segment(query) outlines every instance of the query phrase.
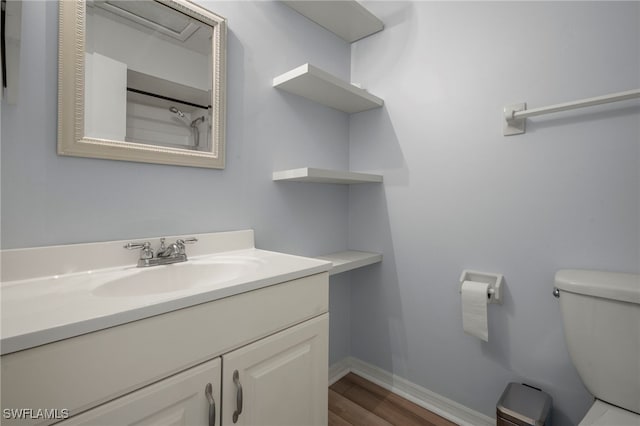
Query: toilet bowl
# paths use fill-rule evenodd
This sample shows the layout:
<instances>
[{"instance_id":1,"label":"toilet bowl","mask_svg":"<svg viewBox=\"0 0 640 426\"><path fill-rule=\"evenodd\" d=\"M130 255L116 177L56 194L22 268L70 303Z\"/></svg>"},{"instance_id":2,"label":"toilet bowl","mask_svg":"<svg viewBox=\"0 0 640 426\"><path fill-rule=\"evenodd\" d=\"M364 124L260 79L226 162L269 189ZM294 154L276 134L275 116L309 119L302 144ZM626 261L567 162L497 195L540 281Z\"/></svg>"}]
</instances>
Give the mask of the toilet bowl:
<instances>
[{"instance_id":1,"label":"toilet bowl","mask_svg":"<svg viewBox=\"0 0 640 426\"><path fill-rule=\"evenodd\" d=\"M640 275L580 270L561 270L556 273L555 284L558 290L565 338L571 359L587 389L595 396L596 400L579 425L584 426L640 426Z\"/></svg>"}]
</instances>

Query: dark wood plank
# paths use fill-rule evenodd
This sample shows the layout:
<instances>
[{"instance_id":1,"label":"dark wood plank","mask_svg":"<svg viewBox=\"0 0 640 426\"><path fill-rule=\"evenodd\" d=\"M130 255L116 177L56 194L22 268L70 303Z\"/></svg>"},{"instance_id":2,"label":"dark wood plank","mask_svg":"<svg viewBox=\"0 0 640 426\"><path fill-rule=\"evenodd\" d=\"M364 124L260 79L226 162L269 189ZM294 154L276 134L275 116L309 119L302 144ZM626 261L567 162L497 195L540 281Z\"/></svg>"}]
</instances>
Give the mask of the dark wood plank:
<instances>
[{"instance_id":1,"label":"dark wood plank","mask_svg":"<svg viewBox=\"0 0 640 426\"><path fill-rule=\"evenodd\" d=\"M434 424L399 406L389 401L387 398L376 395L357 385L348 389L343 395L345 397L394 425L411 426L435 426Z\"/></svg>"},{"instance_id":2,"label":"dark wood plank","mask_svg":"<svg viewBox=\"0 0 640 426\"><path fill-rule=\"evenodd\" d=\"M332 411L328 411L328 426L352 426L352 424L348 422Z\"/></svg>"},{"instance_id":3,"label":"dark wood plank","mask_svg":"<svg viewBox=\"0 0 640 426\"><path fill-rule=\"evenodd\" d=\"M345 378L343 377L330 386L329 388L341 395L346 391L353 386L353 383L347 380L342 380Z\"/></svg>"},{"instance_id":4,"label":"dark wood plank","mask_svg":"<svg viewBox=\"0 0 640 426\"><path fill-rule=\"evenodd\" d=\"M456 424L420 406L397 395L363 378L352 373L350 373L339 381L348 381L352 386L358 386L366 390L372 394L403 410L409 412L427 422L436 426L457 426Z\"/></svg>"},{"instance_id":5,"label":"dark wood plank","mask_svg":"<svg viewBox=\"0 0 640 426\"><path fill-rule=\"evenodd\" d=\"M393 426L389 422L368 411L364 408L341 395L332 390L329 390L329 410L336 414L343 419L355 426Z\"/></svg>"}]
</instances>

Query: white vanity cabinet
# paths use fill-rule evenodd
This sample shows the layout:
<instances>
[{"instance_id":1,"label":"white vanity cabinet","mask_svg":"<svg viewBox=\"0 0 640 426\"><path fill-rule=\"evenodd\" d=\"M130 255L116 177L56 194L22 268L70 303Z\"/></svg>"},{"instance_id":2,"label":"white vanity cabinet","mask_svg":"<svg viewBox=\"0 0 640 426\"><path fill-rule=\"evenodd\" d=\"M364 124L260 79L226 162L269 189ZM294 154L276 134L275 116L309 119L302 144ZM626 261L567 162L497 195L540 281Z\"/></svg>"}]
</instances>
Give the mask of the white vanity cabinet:
<instances>
[{"instance_id":1,"label":"white vanity cabinet","mask_svg":"<svg viewBox=\"0 0 640 426\"><path fill-rule=\"evenodd\" d=\"M328 314L324 314L192 368L59 423L60 426L192 425L214 426L219 425L284 426L327 425L327 390L326 383ZM221 388L224 393L224 404L222 411L220 402Z\"/></svg>"},{"instance_id":2,"label":"white vanity cabinet","mask_svg":"<svg viewBox=\"0 0 640 426\"><path fill-rule=\"evenodd\" d=\"M238 388L242 386L242 410L235 425L327 425L328 351L328 274L325 272L269 286L94 332L5 355L0 360L2 379L2 409L66 409L71 416L59 425L208 425L210 404L204 389L210 382L216 411L215 425L233 425L233 413L238 407ZM48 425L60 420L53 419L16 419L2 418L2 425ZM233 372L238 370L239 385L233 382Z\"/></svg>"}]
</instances>

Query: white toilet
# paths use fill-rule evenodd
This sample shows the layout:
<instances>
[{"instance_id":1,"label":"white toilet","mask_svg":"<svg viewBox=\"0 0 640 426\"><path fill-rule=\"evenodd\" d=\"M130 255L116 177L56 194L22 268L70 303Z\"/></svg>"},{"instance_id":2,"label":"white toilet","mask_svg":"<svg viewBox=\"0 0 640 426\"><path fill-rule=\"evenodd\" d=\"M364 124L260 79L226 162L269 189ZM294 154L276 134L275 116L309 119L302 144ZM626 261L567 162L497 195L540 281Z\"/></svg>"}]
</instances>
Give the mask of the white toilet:
<instances>
[{"instance_id":1,"label":"white toilet","mask_svg":"<svg viewBox=\"0 0 640 426\"><path fill-rule=\"evenodd\" d=\"M640 426L640 275L579 270L560 270L555 277L555 285L558 290L565 337L571 358L586 387L597 399L579 425L626 426Z\"/></svg>"}]
</instances>

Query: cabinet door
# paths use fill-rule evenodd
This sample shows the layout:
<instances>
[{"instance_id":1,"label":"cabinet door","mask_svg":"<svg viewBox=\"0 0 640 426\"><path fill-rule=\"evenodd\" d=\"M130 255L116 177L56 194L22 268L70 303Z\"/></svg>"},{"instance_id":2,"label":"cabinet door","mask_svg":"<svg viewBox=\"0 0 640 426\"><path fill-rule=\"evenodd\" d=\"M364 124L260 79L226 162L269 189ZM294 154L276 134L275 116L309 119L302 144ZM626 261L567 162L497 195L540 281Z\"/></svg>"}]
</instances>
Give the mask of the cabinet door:
<instances>
[{"instance_id":1,"label":"cabinet door","mask_svg":"<svg viewBox=\"0 0 640 426\"><path fill-rule=\"evenodd\" d=\"M293 426L326 425L328 413L327 403L328 391L328 313L253 343L223 356L223 425L268 426ZM234 414L241 404L242 410L234 423ZM234 374L237 370L238 381L234 381Z\"/></svg>"},{"instance_id":2,"label":"cabinet door","mask_svg":"<svg viewBox=\"0 0 640 426\"><path fill-rule=\"evenodd\" d=\"M212 360L112 401L62 422L58 425L70 426L81 425L92 426L105 425L146 425L168 426L179 425L219 425L221 363L220 357ZM211 384L211 393L215 405L210 404L208 384ZM214 406L216 412L210 411Z\"/></svg>"}]
</instances>

